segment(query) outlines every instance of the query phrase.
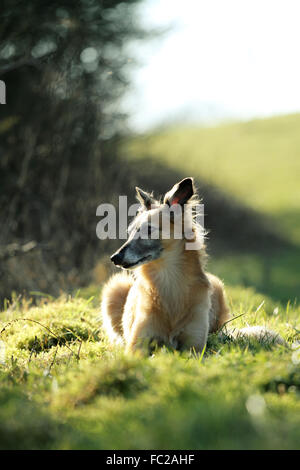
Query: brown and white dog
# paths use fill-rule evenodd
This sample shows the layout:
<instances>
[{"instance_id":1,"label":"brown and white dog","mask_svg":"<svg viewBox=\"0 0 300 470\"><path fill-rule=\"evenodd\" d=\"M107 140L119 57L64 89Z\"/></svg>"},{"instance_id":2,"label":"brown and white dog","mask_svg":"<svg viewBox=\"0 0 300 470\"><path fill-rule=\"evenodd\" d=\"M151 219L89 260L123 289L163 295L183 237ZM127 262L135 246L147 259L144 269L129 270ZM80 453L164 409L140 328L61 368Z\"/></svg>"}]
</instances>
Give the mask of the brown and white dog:
<instances>
[{"instance_id":1,"label":"brown and white dog","mask_svg":"<svg viewBox=\"0 0 300 470\"><path fill-rule=\"evenodd\" d=\"M104 328L111 342L124 342L127 351L132 351L154 340L180 350L192 348L201 353L206 345L208 334L216 331L229 319L229 311L226 303L223 283L215 276L205 271L205 247L200 238L201 229L192 216L193 210L198 201L192 178L185 178L174 186L164 197L162 203L156 200L149 194L136 187L138 200L141 204L141 209L128 230L129 234L128 241L110 258L115 265L129 271L113 275L103 289L101 310ZM243 334L259 337L269 331L262 327L251 327L239 331ZM190 233L188 242L198 242L199 249L187 249L187 242L183 220L190 220ZM168 237L164 232L163 220L166 213L171 213ZM186 217L177 219L170 210L175 204ZM149 236L144 237L140 236L141 232Z\"/></svg>"},{"instance_id":2,"label":"brown and white dog","mask_svg":"<svg viewBox=\"0 0 300 470\"><path fill-rule=\"evenodd\" d=\"M163 237L162 222L164 212L174 204L179 204L183 210L191 212L197 201L192 177L187 178L176 184L166 195L162 203L157 201L148 193L136 188L138 198L141 203L141 210L129 228L129 239L110 259L117 265L125 269L134 269L134 274L121 273L113 276L104 287L102 299L102 314L104 327L111 340L123 340L128 350L133 350L141 344L145 344L145 340L154 340L180 349L193 348L201 352L206 344L208 333L215 331L228 319L228 309L226 305L223 284L217 277L205 272L204 265L206 257L204 243L198 250L186 249L187 240L181 225L182 237L175 237L176 217L170 218L170 238ZM193 219L192 230L195 239L187 241L194 242L198 235L197 226ZM148 232L151 237L136 237L138 231Z\"/></svg>"}]
</instances>

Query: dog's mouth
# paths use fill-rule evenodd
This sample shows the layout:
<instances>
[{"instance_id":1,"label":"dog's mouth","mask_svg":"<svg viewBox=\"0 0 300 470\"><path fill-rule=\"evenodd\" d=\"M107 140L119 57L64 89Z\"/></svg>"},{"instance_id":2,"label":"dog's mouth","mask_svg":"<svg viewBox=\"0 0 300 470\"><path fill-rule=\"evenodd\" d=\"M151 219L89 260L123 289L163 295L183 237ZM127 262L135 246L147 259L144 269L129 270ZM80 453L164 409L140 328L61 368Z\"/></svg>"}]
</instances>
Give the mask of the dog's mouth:
<instances>
[{"instance_id":1,"label":"dog's mouth","mask_svg":"<svg viewBox=\"0 0 300 470\"><path fill-rule=\"evenodd\" d=\"M150 255L143 257L139 260L137 262L131 263L123 263L120 267L124 269L130 269L135 268L143 264L144 264L153 259L151 255Z\"/></svg>"},{"instance_id":2,"label":"dog's mouth","mask_svg":"<svg viewBox=\"0 0 300 470\"><path fill-rule=\"evenodd\" d=\"M111 256L111 260L118 268L127 269L133 269L137 267L155 260L159 258L163 250L162 248L154 252L153 252L143 256L137 260L130 260L130 257L127 257L127 262L126 260L126 256L124 260L124 254L120 255L120 251ZM122 249L121 252L122 254Z\"/></svg>"}]
</instances>

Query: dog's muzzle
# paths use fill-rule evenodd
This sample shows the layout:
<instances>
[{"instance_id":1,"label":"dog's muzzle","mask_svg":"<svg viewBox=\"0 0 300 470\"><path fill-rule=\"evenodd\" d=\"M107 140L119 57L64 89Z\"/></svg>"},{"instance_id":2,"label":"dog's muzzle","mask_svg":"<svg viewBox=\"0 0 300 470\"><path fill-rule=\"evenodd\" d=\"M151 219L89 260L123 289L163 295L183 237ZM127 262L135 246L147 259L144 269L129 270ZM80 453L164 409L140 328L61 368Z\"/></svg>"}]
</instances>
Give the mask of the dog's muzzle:
<instances>
[{"instance_id":1,"label":"dog's muzzle","mask_svg":"<svg viewBox=\"0 0 300 470\"><path fill-rule=\"evenodd\" d=\"M120 252L115 252L110 258L113 263L117 266L122 266L122 265L124 258L124 253Z\"/></svg>"}]
</instances>

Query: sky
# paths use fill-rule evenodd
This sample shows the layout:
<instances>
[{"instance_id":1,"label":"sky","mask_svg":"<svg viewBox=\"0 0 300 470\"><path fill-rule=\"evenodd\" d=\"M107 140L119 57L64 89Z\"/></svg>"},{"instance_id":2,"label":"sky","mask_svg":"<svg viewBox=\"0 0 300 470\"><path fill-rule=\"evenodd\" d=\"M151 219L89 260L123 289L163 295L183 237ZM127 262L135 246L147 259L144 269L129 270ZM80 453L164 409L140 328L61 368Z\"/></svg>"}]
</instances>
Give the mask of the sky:
<instances>
[{"instance_id":1,"label":"sky","mask_svg":"<svg viewBox=\"0 0 300 470\"><path fill-rule=\"evenodd\" d=\"M123 106L131 115L130 124L134 130L143 132L160 125L178 121L187 122L212 123L230 119L244 119L296 112L300 111L300 0L184 0L145 0L138 8L140 22L148 28L170 27L169 31L163 36L152 41L132 43L129 47L131 56L138 60L139 64L132 73L132 88L124 99Z\"/></svg>"}]
</instances>

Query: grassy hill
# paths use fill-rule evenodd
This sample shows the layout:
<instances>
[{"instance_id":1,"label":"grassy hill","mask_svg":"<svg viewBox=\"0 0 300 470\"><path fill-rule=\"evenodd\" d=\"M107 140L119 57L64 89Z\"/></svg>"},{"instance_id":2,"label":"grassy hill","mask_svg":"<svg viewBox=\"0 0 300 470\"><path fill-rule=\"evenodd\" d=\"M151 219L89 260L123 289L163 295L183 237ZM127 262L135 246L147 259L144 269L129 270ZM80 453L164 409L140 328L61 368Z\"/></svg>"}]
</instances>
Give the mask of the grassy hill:
<instances>
[{"instance_id":1,"label":"grassy hill","mask_svg":"<svg viewBox=\"0 0 300 470\"><path fill-rule=\"evenodd\" d=\"M300 172L300 114L296 114L252 121L226 124L215 127L176 127L160 132L134 139L129 142L127 148L129 155L142 157L149 156L163 160L173 167L179 168L187 175L197 176L215 184L236 198L240 199L257 211L269 213L276 217L283 230L288 231L287 236L298 242L300 241L300 186L299 182Z\"/></svg>"},{"instance_id":2,"label":"grassy hill","mask_svg":"<svg viewBox=\"0 0 300 470\"><path fill-rule=\"evenodd\" d=\"M253 209L259 214L268 218L276 231L280 232L293 245L292 249L274 253L267 257L262 257L260 253L247 253L247 249L240 253L225 252L213 257L210 262L210 269L223 278L227 283L253 286L269 295L285 302L291 299L299 298L300 280L300 114L295 114L246 122L225 124L214 127L175 127L151 134L137 137L126 142L125 149L127 156L130 160L156 159L178 170L185 176L189 175L216 186L232 199ZM208 237L213 240L215 235L212 231ZM201 196L201 184L198 190Z\"/></svg>"},{"instance_id":3,"label":"grassy hill","mask_svg":"<svg viewBox=\"0 0 300 470\"><path fill-rule=\"evenodd\" d=\"M203 359L196 359L189 354L181 354L163 349L158 351L150 358L126 355L119 349L108 345L102 334L99 319L99 291L95 290L95 297L89 297L91 290L55 300L43 298L37 306L32 306L29 301L15 301L1 315L2 334L0 376L0 449L43 449L47 448L68 449L284 449L299 448L300 436L300 358L296 343L300 309L293 306L284 307L253 291L235 287L228 289L229 302L234 312L247 314L231 322L235 327L250 324L267 324L283 335L289 346L268 347L262 344L240 340L232 343L225 337L221 340L215 335L211 336Z\"/></svg>"}]
</instances>

